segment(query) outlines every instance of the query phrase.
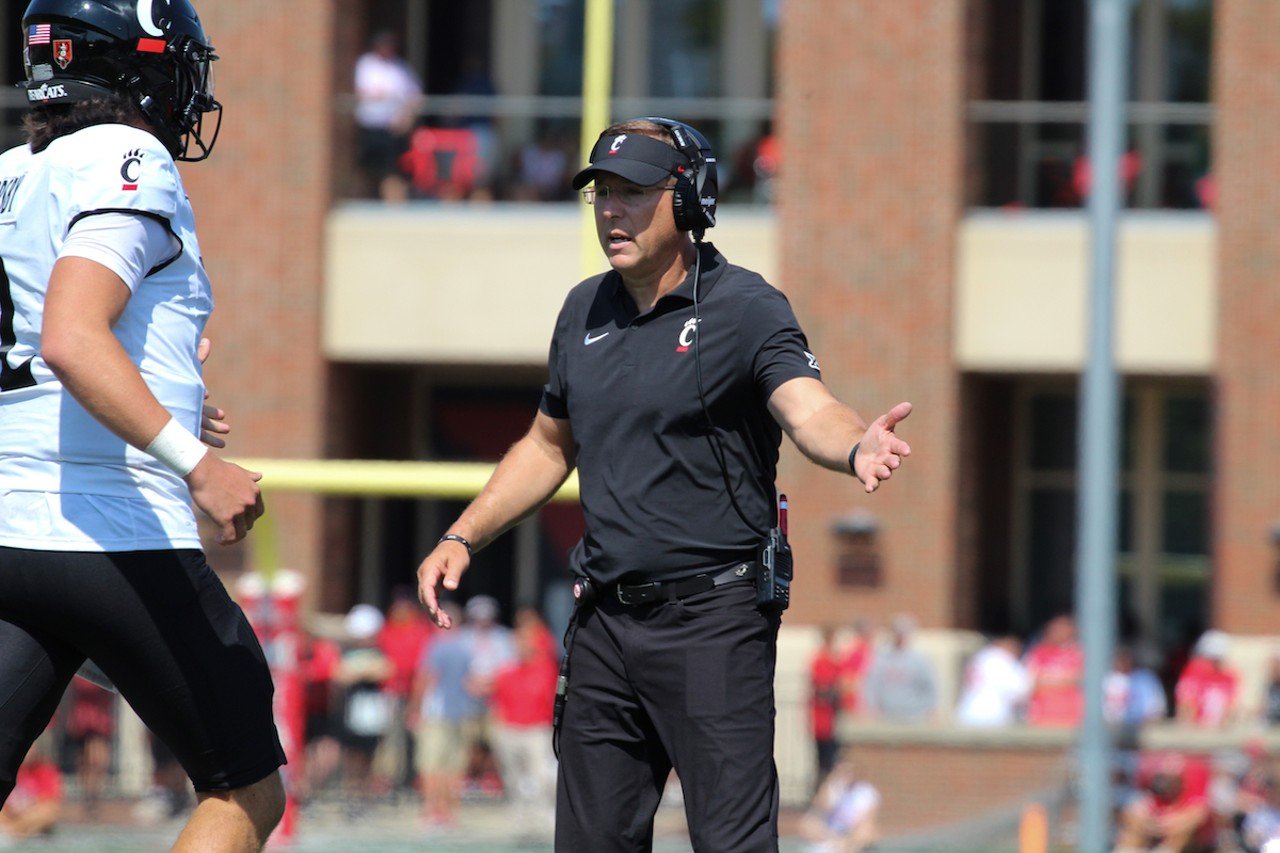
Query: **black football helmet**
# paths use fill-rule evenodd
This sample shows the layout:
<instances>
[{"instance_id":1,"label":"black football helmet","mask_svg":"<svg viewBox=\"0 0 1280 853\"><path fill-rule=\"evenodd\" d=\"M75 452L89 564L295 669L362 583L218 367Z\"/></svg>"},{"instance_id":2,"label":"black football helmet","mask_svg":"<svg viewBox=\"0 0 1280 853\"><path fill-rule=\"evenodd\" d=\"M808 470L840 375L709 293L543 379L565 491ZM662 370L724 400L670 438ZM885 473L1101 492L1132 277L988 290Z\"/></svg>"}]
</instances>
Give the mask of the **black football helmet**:
<instances>
[{"instance_id":1,"label":"black football helmet","mask_svg":"<svg viewBox=\"0 0 1280 853\"><path fill-rule=\"evenodd\" d=\"M25 87L30 106L62 105L119 92L131 98L175 159L189 161L205 160L215 144L221 121L221 106L215 98L211 66L216 57L190 0L31 0L22 19L26 79ZM215 112L217 119L206 143L204 136L204 115Z\"/></svg>"}]
</instances>

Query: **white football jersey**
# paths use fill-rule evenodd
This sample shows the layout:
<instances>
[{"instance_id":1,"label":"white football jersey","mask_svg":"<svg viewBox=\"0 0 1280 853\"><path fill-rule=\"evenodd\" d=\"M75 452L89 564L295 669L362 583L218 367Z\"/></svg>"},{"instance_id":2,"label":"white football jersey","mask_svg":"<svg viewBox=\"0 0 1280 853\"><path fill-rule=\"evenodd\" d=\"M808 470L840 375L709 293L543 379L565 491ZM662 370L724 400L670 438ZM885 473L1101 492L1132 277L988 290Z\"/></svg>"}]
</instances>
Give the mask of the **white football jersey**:
<instances>
[{"instance_id":1,"label":"white football jersey","mask_svg":"<svg viewBox=\"0 0 1280 853\"><path fill-rule=\"evenodd\" d=\"M150 133L123 125L99 125L57 139L37 155L24 145L0 154L0 398L0 546L60 551L118 551L200 547L189 491L184 481L153 457L128 445L87 413L64 388L41 358L42 313L49 276L71 226L83 217L106 212L137 213L162 220L181 244L180 253L131 285L132 296L113 330L152 392L181 425L198 435L204 391L197 346L213 303L194 228L193 213L171 155Z\"/></svg>"}]
</instances>

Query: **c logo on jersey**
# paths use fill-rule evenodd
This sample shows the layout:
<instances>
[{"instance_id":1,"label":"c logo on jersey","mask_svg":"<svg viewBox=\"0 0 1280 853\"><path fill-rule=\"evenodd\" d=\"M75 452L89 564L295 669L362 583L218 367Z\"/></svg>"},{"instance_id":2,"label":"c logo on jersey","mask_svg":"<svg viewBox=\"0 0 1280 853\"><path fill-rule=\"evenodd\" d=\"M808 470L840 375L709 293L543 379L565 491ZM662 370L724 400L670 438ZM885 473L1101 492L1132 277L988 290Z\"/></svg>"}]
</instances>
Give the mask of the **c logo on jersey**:
<instances>
[{"instance_id":1,"label":"c logo on jersey","mask_svg":"<svg viewBox=\"0 0 1280 853\"><path fill-rule=\"evenodd\" d=\"M683 327L678 339L678 345L675 351L679 353L687 352L694 341L694 337L695 331L700 321L695 318L689 318Z\"/></svg>"},{"instance_id":2,"label":"c logo on jersey","mask_svg":"<svg viewBox=\"0 0 1280 853\"><path fill-rule=\"evenodd\" d=\"M143 154L140 150L133 150L126 153L124 161L121 167L120 173L123 180L122 191L137 191Z\"/></svg>"},{"instance_id":3,"label":"c logo on jersey","mask_svg":"<svg viewBox=\"0 0 1280 853\"><path fill-rule=\"evenodd\" d=\"M53 41L53 57L56 64L61 68L65 70L71 63L73 58L72 41L68 39L59 39Z\"/></svg>"}]
</instances>

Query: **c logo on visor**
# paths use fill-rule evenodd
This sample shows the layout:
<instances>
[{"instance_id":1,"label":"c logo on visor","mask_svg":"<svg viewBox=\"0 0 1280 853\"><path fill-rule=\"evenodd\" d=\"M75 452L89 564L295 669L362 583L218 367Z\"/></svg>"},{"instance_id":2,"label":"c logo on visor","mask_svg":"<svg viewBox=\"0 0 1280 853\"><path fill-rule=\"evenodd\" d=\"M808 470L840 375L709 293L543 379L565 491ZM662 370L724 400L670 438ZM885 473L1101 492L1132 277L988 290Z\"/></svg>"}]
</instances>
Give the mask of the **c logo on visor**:
<instances>
[{"instance_id":1,"label":"c logo on visor","mask_svg":"<svg viewBox=\"0 0 1280 853\"><path fill-rule=\"evenodd\" d=\"M625 134L624 135L620 135L615 138L610 147L608 154L613 155L617 154L627 137Z\"/></svg>"}]
</instances>

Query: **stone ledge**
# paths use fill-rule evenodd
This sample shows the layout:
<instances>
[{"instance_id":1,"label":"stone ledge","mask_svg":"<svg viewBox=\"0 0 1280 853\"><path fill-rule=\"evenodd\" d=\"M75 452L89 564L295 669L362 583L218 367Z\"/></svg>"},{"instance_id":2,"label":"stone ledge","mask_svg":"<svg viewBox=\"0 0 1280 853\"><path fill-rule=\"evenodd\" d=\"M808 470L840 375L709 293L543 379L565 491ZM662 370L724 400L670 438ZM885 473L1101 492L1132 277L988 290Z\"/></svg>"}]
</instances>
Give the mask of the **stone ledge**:
<instances>
[{"instance_id":1,"label":"stone ledge","mask_svg":"<svg viewBox=\"0 0 1280 853\"><path fill-rule=\"evenodd\" d=\"M1074 729L1040 728L1023 725L995 728L973 728L937 723L909 724L853 720L840 725L841 741L849 745L922 746L962 749L1024 749L1066 750L1075 744L1078 732ZM1280 755L1280 728L1268 729L1253 725L1242 725L1221 729L1201 729L1170 722L1154 724L1141 730L1139 740L1140 748L1152 750L1174 750L1203 753L1240 749L1248 742L1258 741L1265 745L1269 753Z\"/></svg>"}]
</instances>

